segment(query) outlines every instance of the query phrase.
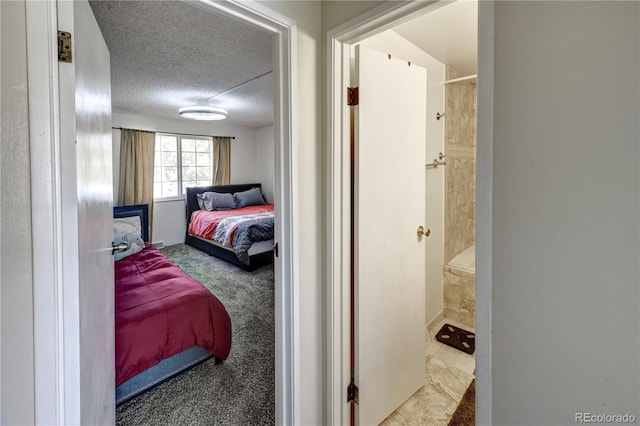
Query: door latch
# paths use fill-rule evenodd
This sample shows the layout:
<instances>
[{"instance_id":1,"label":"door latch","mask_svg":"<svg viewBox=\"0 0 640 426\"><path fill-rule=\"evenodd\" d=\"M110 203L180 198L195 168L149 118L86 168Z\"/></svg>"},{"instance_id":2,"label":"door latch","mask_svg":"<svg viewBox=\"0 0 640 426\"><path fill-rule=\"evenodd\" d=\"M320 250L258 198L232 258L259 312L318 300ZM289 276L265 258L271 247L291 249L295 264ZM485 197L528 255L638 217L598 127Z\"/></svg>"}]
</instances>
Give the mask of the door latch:
<instances>
[{"instance_id":1,"label":"door latch","mask_svg":"<svg viewBox=\"0 0 640 426\"><path fill-rule=\"evenodd\" d=\"M116 252L120 252L125 251L129 248L129 244L125 242L121 242L117 244L114 242L112 242L112 255L116 253Z\"/></svg>"}]
</instances>

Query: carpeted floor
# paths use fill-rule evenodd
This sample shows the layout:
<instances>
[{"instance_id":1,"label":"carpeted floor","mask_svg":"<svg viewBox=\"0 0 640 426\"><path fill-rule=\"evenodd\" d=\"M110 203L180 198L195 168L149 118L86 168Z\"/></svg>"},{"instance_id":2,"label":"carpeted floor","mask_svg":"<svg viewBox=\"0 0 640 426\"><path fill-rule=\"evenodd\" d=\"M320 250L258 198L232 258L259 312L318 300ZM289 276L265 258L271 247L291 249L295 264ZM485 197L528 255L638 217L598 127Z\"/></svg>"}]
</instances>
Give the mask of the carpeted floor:
<instances>
[{"instance_id":1,"label":"carpeted floor","mask_svg":"<svg viewBox=\"0 0 640 426\"><path fill-rule=\"evenodd\" d=\"M473 380L463 395L462 399L453 415L453 416L448 425L449 426L471 426L475 425L475 380Z\"/></svg>"},{"instance_id":2,"label":"carpeted floor","mask_svg":"<svg viewBox=\"0 0 640 426\"><path fill-rule=\"evenodd\" d=\"M231 352L228 359L221 365L214 365L213 358L118 407L116 411L117 425L271 425L275 423L275 373L274 356L275 348L274 325L274 277L272 264L251 272L247 272L189 246L178 245L165 248L162 252L174 261L185 271L212 291L225 306L232 320L233 331Z\"/></svg>"}]
</instances>

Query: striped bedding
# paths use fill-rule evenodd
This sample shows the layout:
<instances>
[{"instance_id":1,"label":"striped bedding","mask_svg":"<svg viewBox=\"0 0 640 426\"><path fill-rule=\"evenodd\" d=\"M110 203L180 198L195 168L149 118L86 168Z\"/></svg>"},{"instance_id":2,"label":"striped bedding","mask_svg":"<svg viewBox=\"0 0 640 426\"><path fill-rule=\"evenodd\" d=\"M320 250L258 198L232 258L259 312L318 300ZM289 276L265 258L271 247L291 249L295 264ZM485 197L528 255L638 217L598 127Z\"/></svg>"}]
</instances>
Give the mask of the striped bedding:
<instances>
[{"instance_id":1,"label":"striped bedding","mask_svg":"<svg viewBox=\"0 0 640 426\"><path fill-rule=\"evenodd\" d=\"M230 210L215 211L199 210L193 212L188 230L189 234L214 241L223 246L232 249L243 264L249 265L248 250L254 242L264 241L273 239L274 209L273 204L249 206Z\"/></svg>"}]
</instances>

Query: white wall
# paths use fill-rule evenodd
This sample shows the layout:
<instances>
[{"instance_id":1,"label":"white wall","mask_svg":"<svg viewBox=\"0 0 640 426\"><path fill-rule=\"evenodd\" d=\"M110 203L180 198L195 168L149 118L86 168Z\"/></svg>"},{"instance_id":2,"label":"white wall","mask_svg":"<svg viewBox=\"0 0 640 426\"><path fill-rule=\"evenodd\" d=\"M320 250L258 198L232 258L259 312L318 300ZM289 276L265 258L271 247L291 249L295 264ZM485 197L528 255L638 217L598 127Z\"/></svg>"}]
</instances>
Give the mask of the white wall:
<instances>
[{"instance_id":1,"label":"white wall","mask_svg":"<svg viewBox=\"0 0 640 426\"><path fill-rule=\"evenodd\" d=\"M256 144L256 130L252 128L229 126L219 122L201 122L183 119L172 120L161 118L130 114L113 113L113 127L119 127L163 132L217 136L236 136L231 142L231 183L247 183L260 182L257 169L258 150ZM179 244L184 242L186 227L186 213L184 200L154 202L153 221L153 242L162 241L167 245ZM119 177L120 130L114 128L113 133L114 194L114 202L117 203L117 192Z\"/></svg>"},{"instance_id":2,"label":"white wall","mask_svg":"<svg viewBox=\"0 0 640 426\"><path fill-rule=\"evenodd\" d=\"M274 151L274 126L272 125L256 129L257 172L257 182L262 183L262 190L267 202L274 203L274 168L275 164Z\"/></svg>"},{"instance_id":3,"label":"white wall","mask_svg":"<svg viewBox=\"0 0 640 426\"><path fill-rule=\"evenodd\" d=\"M281 13L295 21L297 32L293 41L295 60L293 80L293 113L292 124L293 128L291 181L292 185L292 207L296 213L292 224L294 244L293 273L294 285L292 297L296 299L299 308L294 312L293 341L295 346L293 355L295 390L296 394L295 423L301 425L312 425L323 424L323 306L323 259L322 178L321 109L320 84L322 72L320 66L321 29L320 25L321 1L262 1L264 6Z\"/></svg>"},{"instance_id":4,"label":"white wall","mask_svg":"<svg viewBox=\"0 0 640 426\"><path fill-rule=\"evenodd\" d=\"M545 425L574 424L574 412L640 415L639 366L640 355L639 194L639 101L639 2L495 2L495 68L494 89L492 341L493 365L493 425Z\"/></svg>"},{"instance_id":5,"label":"white wall","mask_svg":"<svg viewBox=\"0 0 640 426\"><path fill-rule=\"evenodd\" d=\"M444 152L444 120L437 121L435 117L437 112L444 112L444 86L445 66L440 62L392 30L388 30L362 41L361 44L371 48L414 63L427 69L427 127L426 154L425 163L429 162L438 157L438 152ZM426 214L424 226L432 230L430 237L425 239L426 248L425 317L425 324L430 323L443 312L444 299L443 293L444 229L444 167L426 169L425 175L426 191Z\"/></svg>"},{"instance_id":6,"label":"white wall","mask_svg":"<svg viewBox=\"0 0 640 426\"><path fill-rule=\"evenodd\" d=\"M29 143L27 107L27 75L25 13L25 1L1 1L0 6L0 123L1 133L0 156L0 254L0 425L35 424L34 405L33 288Z\"/></svg>"}]
</instances>

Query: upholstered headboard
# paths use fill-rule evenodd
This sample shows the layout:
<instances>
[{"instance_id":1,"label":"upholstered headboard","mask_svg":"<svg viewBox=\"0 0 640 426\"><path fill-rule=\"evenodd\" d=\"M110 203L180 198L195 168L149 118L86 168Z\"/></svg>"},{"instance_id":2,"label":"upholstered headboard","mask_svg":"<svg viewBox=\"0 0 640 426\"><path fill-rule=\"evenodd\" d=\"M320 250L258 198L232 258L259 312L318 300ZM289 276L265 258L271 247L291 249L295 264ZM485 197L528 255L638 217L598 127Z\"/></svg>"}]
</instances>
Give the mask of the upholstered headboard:
<instances>
[{"instance_id":1,"label":"upholstered headboard","mask_svg":"<svg viewBox=\"0 0 640 426\"><path fill-rule=\"evenodd\" d=\"M200 210L197 200L197 194L207 192L232 193L249 190L256 187L261 189L261 183L251 183L249 184L242 184L224 185L210 186L190 187L186 188L186 195L185 199L186 205L186 213L187 225L190 221L191 216L194 211Z\"/></svg>"},{"instance_id":2,"label":"upholstered headboard","mask_svg":"<svg viewBox=\"0 0 640 426\"><path fill-rule=\"evenodd\" d=\"M119 218L135 216L139 216L141 224L142 237L145 242L149 242L148 233L149 235L148 216L148 204L138 204L140 205L118 206L114 206L113 211L113 218Z\"/></svg>"}]
</instances>

